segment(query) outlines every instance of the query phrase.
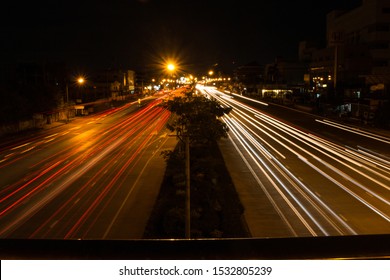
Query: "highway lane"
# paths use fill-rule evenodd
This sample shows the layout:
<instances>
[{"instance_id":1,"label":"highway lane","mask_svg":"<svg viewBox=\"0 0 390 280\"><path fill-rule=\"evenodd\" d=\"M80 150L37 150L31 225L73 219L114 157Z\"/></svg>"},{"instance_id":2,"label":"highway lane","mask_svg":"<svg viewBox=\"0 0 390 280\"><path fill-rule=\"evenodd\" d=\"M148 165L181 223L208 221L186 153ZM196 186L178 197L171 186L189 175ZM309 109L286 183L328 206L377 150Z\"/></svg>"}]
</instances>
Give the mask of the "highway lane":
<instances>
[{"instance_id":1,"label":"highway lane","mask_svg":"<svg viewBox=\"0 0 390 280\"><path fill-rule=\"evenodd\" d=\"M385 144L389 144L388 137L389 133L388 132L384 135L379 130L373 135L368 131L364 131L364 127L350 126L340 123L303 111L281 105L270 103L265 103L255 99L236 94L231 94L235 99L240 100L250 106L261 110L263 114L268 114L276 118L282 119L286 123L305 131L309 131L313 134L317 134L324 138L341 145L357 148L361 145L372 152L378 153L387 158L390 158L390 151Z\"/></svg>"},{"instance_id":2,"label":"highway lane","mask_svg":"<svg viewBox=\"0 0 390 280\"><path fill-rule=\"evenodd\" d=\"M270 109L268 104L252 101L250 106L242 102L240 96L228 95L209 87L198 87L199 91L218 100L223 104L233 108L232 112L223 118L230 128L229 136L233 145L241 156L242 162L246 167L256 183L257 192L250 195L259 199L267 198L291 236L321 236L390 233L390 163L386 154L389 150L390 139L384 136L352 130L327 121L319 120L315 116L285 109ZM294 120L294 124L290 122L290 114ZM257 102L258 106L253 106Z\"/></svg>"},{"instance_id":3,"label":"highway lane","mask_svg":"<svg viewBox=\"0 0 390 280\"><path fill-rule=\"evenodd\" d=\"M68 124L48 130L29 138L2 146L0 150L0 237L5 238L42 238L91 239L140 238L158 192L160 184L159 179L163 176L165 164L160 154L161 150L174 146L175 139L167 136L168 132L164 127L170 116L170 112L160 106L161 99L143 101L143 106L139 107L137 102L131 103L119 108L112 109L100 114L77 119Z\"/></svg>"}]
</instances>

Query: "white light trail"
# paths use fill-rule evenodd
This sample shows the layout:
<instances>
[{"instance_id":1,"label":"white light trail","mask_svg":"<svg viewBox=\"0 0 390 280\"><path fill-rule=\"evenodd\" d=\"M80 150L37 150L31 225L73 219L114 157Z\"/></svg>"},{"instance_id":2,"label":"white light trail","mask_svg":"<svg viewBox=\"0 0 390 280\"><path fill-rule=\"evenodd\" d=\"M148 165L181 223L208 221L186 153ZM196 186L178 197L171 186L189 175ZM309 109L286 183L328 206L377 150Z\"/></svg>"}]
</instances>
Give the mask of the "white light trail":
<instances>
[{"instance_id":1,"label":"white light trail","mask_svg":"<svg viewBox=\"0 0 390 280\"><path fill-rule=\"evenodd\" d=\"M230 127L239 141L240 141L243 147L248 153L248 154L254 161L257 166L267 178L269 182L273 185L275 189L298 218L305 226L312 235L313 236L317 236L315 230L307 223L305 219L284 193L282 191L276 183L268 174L263 167L263 165L281 186L285 189L287 188L284 185L280 180L258 155L246 142L242 136L238 133L236 129L237 127L230 124L229 128ZM300 204L293 195L292 198L299 204ZM293 194L287 190L287 191L291 196ZM262 164L261 166L259 160Z\"/></svg>"},{"instance_id":2,"label":"white light trail","mask_svg":"<svg viewBox=\"0 0 390 280\"><path fill-rule=\"evenodd\" d=\"M336 213L308 186L290 170L278 159L287 160L290 153L285 153L279 148L265 139L263 135L269 138L295 156L303 163L343 190L355 199L387 221L390 219L387 214L359 195L352 187L356 187L385 205L386 207L390 206L390 201L382 195L376 192L374 186L389 191L390 172L390 162L384 157L360 148L356 151L352 148L341 146L278 120L238 101L214 89L207 89L204 94L209 95L223 104L233 108L230 114L223 119L253 161L297 216L306 225L303 216L297 214L298 209L289 201L290 197L299 207L316 225L326 236L327 232L311 213L301 202L301 198L296 197L288 188L293 187L302 195L304 200L312 205L320 215L325 218L340 234L345 230L352 234L358 234L341 216ZM317 120L318 122L377 140L384 143L390 144L390 138L363 131L333 122L325 120ZM338 180L338 176L352 184L345 186ZM363 178L369 180L372 184L366 185L356 178ZM280 175L290 183L286 185L280 177ZM346 168L352 172L343 172L340 167ZM283 195L280 187L285 191L288 197ZM309 226L308 230L313 234L314 229ZM278 174L271 170L274 169L278 170ZM361 176L355 178L353 174ZM340 228L337 224L341 225L344 229ZM320 158L317 154L324 155ZM255 100L245 97L246 99Z\"/></svg>"},{"instance_id":3,"label":"white light trail","mask_svg":"<svg viewBox=\"0 0 390 280\"><path fill-rule=\"evenodd\" d=\"M390 217L379 210L375 207L368 203L358 195L353 192L348 188L346 187L323 171L312 164L309 161L305 160L307 164L311 166L312 168L337 185L342 189L348 193L363 204L383 218L387 221L390 222Z\"/></svg>"},{"instance_id":4,"label":"white light trail","mask_svg":"<svg viewBox=\"0 0 390 280\"><path fill-rule=\"evenodd\" d=\"M232 95L239 96L241 98L249 100L253 102L255 102L265 106L268 106L268 104L264 102L262 102L258 100L253 99L240 95L233 93L232 94Z\"/></svg>"},{"instance_id":5,"label":"white light trail","mask_svg":"<svg viewBox=\"0 0 390 280\"><path fill-rule=\"evenodd\" d=\"M358 151L361 153L366 155L372 159L377 162L379 162L385 165L386 166L380 165L383 166L385 168L390 170L390 159L382 155L381 156L381 157L379 156L374 152L359 146L358 147ZM375 163L378 165L379 165L379 163Z\"/></svg>"},{"instance_id":6,"label":"white light trail","mask_svg":"<svg viewBox=\"0 0 390 280\"><path fill-rule=\"evenodd\" d=\"M32 143L30 142L23 144L12 148L9 150L15 150L28 145Z\"/></svg>"},{"instance_id":7,"label":"white light trail","mask_svg":"<svg viewBox=\"0 0 390 280\"><path fill-rule=\"evenodd\" d=\"M284 172L280 171L280 174L288 180L292 179L305 189L306 192L319 203L336 219L346 227L350 233L355 234L357 233L350 227L333 211L320 199L306 186L294 175L279 161L274 157L269 154L252 136L243 129L241 125L236 122L232 122L235 123L235 127L239 129L242 134L256 147L260 147L259 150L268 158L273 160ZM300 204L300 203L291 193L285 186L269 168L256 152L249 148L253 153L253 154L266 168L277 180L297 203ZM294 188L302 194L307 200L312 202L310 203L325 217L326 215L302 190L297 187ZM312 221L318 226L325 235L329 235L326 231L311 215L308 211L305 211L308 216L311 217ZM298 158L305 159L302 155L298 154ZM334 226L339 232L341 234L340 230L335 226ZM295 186L294 183L290 181L291 185ZM306 209L301 204L301 209ZM331 220L328 219L331 224ZM230 126L232 129L234 127ZM244 142L244 140L241 141Z\"/></svg>"},{"instance_id":8,"label":"white light trail","mask_svg":"<svg viewBox=\"0 0 390 280\"><path fill-rule=\"evenodd\" d=\"M363 167L363 165L356 162L342 154L345 151L339 150L337 154L334 149L329 149L327 146L323 145L318 141L320 137L316 137L310 139L305 135L301 132L295 134L294 132L298 131L294 128L292 133L290 133L291 127L285 124L284 123L282 129L280 122L275 120L274 124L283 130L288 134L294 137L297 136L296 140L298 140L328 157L335 161L352 170L364 177L372 181L386 189L390 190L390 188L388 185L384 184L363 172L355 168L348 164L347 164L326 152L325 151L329 152L339 157L348 162L350 162L360 167ZM365 189L361 184L352 179L344 173L334 167L328 163L320 159L312 154L309 154L314 158L334 171L339 174L343 174L344 178L350 178L349 180L359 186ZM262 116L261 116L256 115L266 122L270 121ZM376 197L379 198L376 194L372 194ZM316 142L312 142L315 138ZM337 146L333 144L333 148ZM369 169L368 166L364 168ZM313 145L319 146L317 147ZM382 200L382 198L379 199Z\"/></svg>"},{"instance_id":9,"label":"white light trail","mask_svg":"<svg viewBox=\"0 0 390 280\"><path fill-rule=\"evenodd\" d=\"M324 124L327 125L334 127L350 132L366 137L374 139L385 143L390 144L390 138L389 138L375 134L365 131L360 130L356 128L344 125L334 122L325 119L323 120L316 119L316 121Z\"/></svg>"},{"instance_id":10,"label":"white light trail","mask_svg":"<svg viewBox=\"0 0 390 280\"><path fill-rule=\"evenodd\" d=\"M239 134L243 136L236 136L247 152L260 163L262 163L274 178L276 175L269 170L267 165L261 160L262 156L276 163L284 171L280 174L287 174L286 179L292 178L305 192L301 193L304 197L306 193L316 201L311 204L315 207L317 202L324 209L345 228L352 234L358 234L342 218L331 209L300 180L276 158L272 156L272 153L276 154L283 159L287 157L278 149L273 146L252 129L248 125L254 126L260 133L266 135L272 139L279 145L291 152L307 165L321 174L327 179L336 185L383 218L389 222L389 216L371 204L327 173L309 161L306 157L299 153L296 149L306 154L319 163L366 192L366 193L387 205L390 205L389 200L383 197L370 188L369 188L350 175L342 171L329 162L320 158L301 145L296 143L301 143L332 160L387 190L390 190L389 184L383 182L371 175L377 176L389 182L388 170L390 170L389 162L381 157L360 149L356 152L349 148L347 149L336 144L286 124L276 119L261 113L251 107L242 104L235 99L227 98L223 99L214 94L214 90L208 90L207 93L221 102L233 108L229 124L229 128L233 131L235 135ZM367 133L341 125L332 122L315 120L317 121L368 137L386 143L390 143L390 139L385 137L379 136L372 133ZM241 110L247 110L265 123L261 123ZM276 131L280 130L285 134L298 141L291 141ZM252 145L261 152L261 156L254 152L250 145ZM273 184L282 184L277 178ZM245 120L245 122L236 117L236 115ZM322 212L321 208L317 208L317 211ZM267 146L267 150L260 142ZM309 196L305 199L310 200ZM232 127L241 127L235 129ZM260 139L259 143L256 139ZM224 118L225 121L229 118ZM248 142L243 139L246 138Z\"/></svg>"}]
</instances>

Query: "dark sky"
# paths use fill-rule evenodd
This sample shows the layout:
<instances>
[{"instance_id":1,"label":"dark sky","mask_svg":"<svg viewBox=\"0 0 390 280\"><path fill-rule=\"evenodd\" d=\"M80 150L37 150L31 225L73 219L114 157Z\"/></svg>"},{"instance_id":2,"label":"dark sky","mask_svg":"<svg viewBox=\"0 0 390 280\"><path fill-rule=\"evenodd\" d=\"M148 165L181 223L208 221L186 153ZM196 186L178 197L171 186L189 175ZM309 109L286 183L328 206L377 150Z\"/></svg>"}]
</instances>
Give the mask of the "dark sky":
<instances>
[{"instance_id":1,"label":"dark sky","mask_svg":"<svg viewBox=\"0 0 390 280\"><path fill-rule=\"evenodd\" d=\"M23 61L27 60L56 61L65 61L72 67L95 68L120 67L126 69L152 69L170 58L174 58L184 70L207 69L217 63L224 69L254 61L261 63L270 63L278 56L295 59L298 55L297 51L299 41L309 39L325 39L326 14L333 9L347 9L358 6L361 0L270 0L266 1L242 0L209 1L201 0L116 0L75 1L73 0L39 1L8 1L2 3L0 28L2 39L0 49L3 61Z\"/></svg>"}]
</instances>

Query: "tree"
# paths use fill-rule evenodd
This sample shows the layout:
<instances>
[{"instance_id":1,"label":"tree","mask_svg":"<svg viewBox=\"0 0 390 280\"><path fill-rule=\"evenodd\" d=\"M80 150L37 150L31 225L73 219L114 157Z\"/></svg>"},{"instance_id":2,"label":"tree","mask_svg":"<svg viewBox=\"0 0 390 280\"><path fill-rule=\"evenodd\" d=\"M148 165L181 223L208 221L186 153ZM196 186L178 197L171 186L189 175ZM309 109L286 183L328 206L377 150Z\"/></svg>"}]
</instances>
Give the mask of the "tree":
<instances>
[{"instance_id":1,"label":"tree","mask_svg":"<svg viewBox=\"0 0 390 280\"><path fill-rule=\"evenodd\" d=\"M14 122L25 119L30 119L34 113L40 113L50 111L57 109L61 101L62 95L57 86L41 83L33 84L35 83L23 82L19 83L15 82L14 85L9 82L2 85L0 85L0 123Z\"/></svg>"},{"instance_id":2,"label":"tree","mask_svg":"<svg viewBox=\"0 0 390 280\"><path fill-rule=\"evenodd\" d=\"M191 219L190 192L191 194L190 181L190 144L195 143L204 145L213 143L217 140L223 137L227 137L228 127L220 119L224 114L228 114L231 110L231 108L222 107L215 99L209 99L201 95L196 95L191 91L186 93L184 97L176 97L168 101L165 105L168 110L175 114L173 122L167 125L168 129L175 131L181 142L185 144L185 162L186 184L186 194L185 227L185 235L189 240L191 229L190 223ZM172 156L173 152L169 155Z\"/></svg>"},{"instance_id":3,"label":"tree","mask_svg":"<svg viewBox=\"0 0 390 280\"><path fill-rule=\"evenodd\" d=\"M176 133L179 138L182 142L185 142L184 137L188 137L191 145L192 143L201 144L210 144L224 137L227 137L228 129L227 125L220 120L223 115L227 114L231 111L231 107L224 107L214 99L209 99L202 95L197 95L192 92L188 92L184 97L175 97L164 105L168 110L175 114L175 117L173 121L167 125L168 129Z\"/></svg>"}]
</instances>

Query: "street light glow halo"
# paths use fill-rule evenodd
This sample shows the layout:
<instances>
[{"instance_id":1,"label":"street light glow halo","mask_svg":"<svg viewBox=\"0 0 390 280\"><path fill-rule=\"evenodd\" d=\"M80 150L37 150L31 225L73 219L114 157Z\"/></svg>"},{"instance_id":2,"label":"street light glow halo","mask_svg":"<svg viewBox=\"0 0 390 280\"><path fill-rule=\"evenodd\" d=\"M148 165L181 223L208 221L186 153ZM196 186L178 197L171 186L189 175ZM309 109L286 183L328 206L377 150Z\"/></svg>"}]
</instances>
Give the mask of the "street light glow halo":
<instances>
[{"instance_id":1,"label":"street light glow halo","mask_svg":"<svg viewBox=\"0 0 390 280\"><path fill-rule=\"evenodd\" d=\"M82 77L79 77L77 80L77 81L79 84L83 84L85 81L86 80Z\"/></svg>"}]
</instances>

